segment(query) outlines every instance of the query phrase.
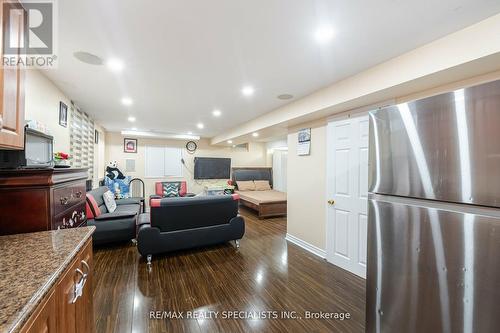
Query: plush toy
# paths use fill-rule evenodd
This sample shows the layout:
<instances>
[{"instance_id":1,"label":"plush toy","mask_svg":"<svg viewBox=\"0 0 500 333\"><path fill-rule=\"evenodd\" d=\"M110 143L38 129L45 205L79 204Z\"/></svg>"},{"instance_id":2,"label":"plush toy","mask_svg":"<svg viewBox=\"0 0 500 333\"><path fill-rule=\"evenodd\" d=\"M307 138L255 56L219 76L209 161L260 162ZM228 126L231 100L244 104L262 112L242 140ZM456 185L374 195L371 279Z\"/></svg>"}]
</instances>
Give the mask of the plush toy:
<instances>
[{"instance_id":1,"label":"plush toy","mask_svg":"<svg viewBox=\"0 0 500 333\"><path fill-rule=\"evenodd\" d=\"M111 161L108 165L106 169L106 177L107 177L112 180L117 179L121 179L121 180L125 179L125 177L122 172L118 169L116 161Z\"/></svg>"}]
</instances>

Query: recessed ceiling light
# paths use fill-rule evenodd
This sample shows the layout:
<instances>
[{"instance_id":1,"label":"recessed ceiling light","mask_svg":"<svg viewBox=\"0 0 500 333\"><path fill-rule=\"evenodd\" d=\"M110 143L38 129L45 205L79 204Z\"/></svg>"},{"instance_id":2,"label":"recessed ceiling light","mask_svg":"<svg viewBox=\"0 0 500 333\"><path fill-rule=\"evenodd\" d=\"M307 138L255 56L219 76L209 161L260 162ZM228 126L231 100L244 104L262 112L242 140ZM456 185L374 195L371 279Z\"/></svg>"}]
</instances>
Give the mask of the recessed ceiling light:
<instances>
[{"instance_id":1,"label":"recessed ceiling light","mask_svg":"<svg viewBox=\"0 0 500 333\"><path fill-rule=\"evenodd\" d=\"M107 67L111 70L115 72L119 72L123 70L124 68L124 64L122 60L115 58L110 58L106 63Z\"/></svg>"},{"instance_id":2,"label":"recessed ceiling light","mask_svg":"<svg viewBox=\"0 0 500 333\"><path fill-rule=\"evenodd\" d=\"M96 55L86 52L82 51L78 51L73 53L74 57L81 61L82 62L93 65L101 65L103 64L103 60L99 57Z\"/></svg>"},{"instance_id":3,"label":"recessed ceiling light","mask_svg":"<svg viewBox=\"0 0 500 333\"><path fill-rule=\"evenodd\" d=\"M232 140L228 140L227 142L228 144L232 144L234 142Z\"/></svg>"},{"instance_id":4,"label":"recessed ceiling light","mask_svg":"<svg viewBox=\"0 0 500 333\"><path fill-rule=\"evenodd\" d=\"M203 129L204 128L204 124L202 123L198 123L197 126L198 129Z\"/></svg>"},{"instance_id":5,"label":"recessed ceiling light","mask_svg":"<svg viewBox=\"0 0 500 333\"><path fill-rule=\"evenodd\" d=\"M277 98L283 100L288 100L293 98L294 96L290 94L280 94L282 95L278 95Z\"/></svg>"},{"instance_id":6,"label":"recessed ceiling light","mask_svg":"<svg viewBox=\"0 0 500 333\"><path fill-rule=\"evenodd\" d=\"M253 87L251 86L245 86L244 88L243 86L242 93L243 95L249 97L247 96L251 96L253 95L255 91Z\"/></svg>"},{"instance_id":7,"label":"recessed ceiling light","mask_svg":"<svg viewBox=\"0 0 500 333\"><path fill-rule=\"evenodd\" d=\"M217 109L212 112L213 116L217 117L221 116L222 112L219 110Z\"/></svg>"},{"instance_id":8,"label":"recessed ceiling light","mask_svg":"<svg viewBox=\"0 0 500 333\"><path fill-rule=\"evenodd\" d=\"M321 26L315 31L314 36L315 40L320 44L324 44L328 42L334 37L335 33L334 29L330 26L328 25L324 25L322 26Z\"/></svg>"},{"instance_id":9,"label":"recessed ceiling light","mask_svg":"<svg viewBox=\"0 0 500 333\"><path fill-rule=\"evenodd\" d=\"M136 120L137 119L133 116L129 116L128 119L129 122L135 122Z\"/></svg>"},{"instance_id":10,"label":"recessed ceiling light","mask_svg":"<svg viewBox=\"0 0 500 333\"><path fill-rule=\"evenodd\" d=\"M129 106L133 104L133 100L132 99L128 97L123 97L121 101L123 105Z\"/></svg>"},{"instance_id":11,"label":"recessed ceiling light","mask_svg":"<svg viewBox=\"0 0 500 333\"><path fill-rule=\"evenodd\" d=\"M251 135L254 137L258 137L259 135L259 133L255 132Z\"/></svg>"}]
</instances>

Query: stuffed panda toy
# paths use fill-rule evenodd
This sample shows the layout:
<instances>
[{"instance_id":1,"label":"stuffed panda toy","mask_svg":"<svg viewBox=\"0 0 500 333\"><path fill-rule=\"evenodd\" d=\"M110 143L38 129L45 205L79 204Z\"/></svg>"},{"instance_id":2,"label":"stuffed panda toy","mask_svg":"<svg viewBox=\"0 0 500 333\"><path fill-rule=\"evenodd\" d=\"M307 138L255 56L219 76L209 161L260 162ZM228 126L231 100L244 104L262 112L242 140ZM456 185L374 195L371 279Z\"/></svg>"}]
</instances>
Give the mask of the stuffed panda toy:
<instances>
[{"instance_id":1,"label":"stuffed panda toy","mask_svg":"<svg viewBox=\"0 0 500 333\"><path fill-rule=\"evenodd\" d=\"M117 179L125 179L125 177L122 172L118 169L116 161L111 161L108 165L106 169L106 177L107 177L112 180Z\"/></svg>"}]
</instances>

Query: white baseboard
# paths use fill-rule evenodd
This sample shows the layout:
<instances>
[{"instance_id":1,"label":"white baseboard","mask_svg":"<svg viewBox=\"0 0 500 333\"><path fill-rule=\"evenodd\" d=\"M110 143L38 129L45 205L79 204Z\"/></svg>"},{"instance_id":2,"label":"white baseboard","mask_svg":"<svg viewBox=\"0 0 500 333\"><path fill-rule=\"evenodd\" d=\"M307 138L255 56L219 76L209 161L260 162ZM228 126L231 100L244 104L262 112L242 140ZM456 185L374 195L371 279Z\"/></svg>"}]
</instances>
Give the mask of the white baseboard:
<instances>
[{"instance_id":1,"label":"white baseboard","mask_svg":"<svg viewBox=\"0 0 500 333\"><path fill-rule=\"evenodd\" d=\"M285 239L298 246L324 259L326 258L326 251L306 242L294 236L287 233Z\"/></svg>"}]
</instances>

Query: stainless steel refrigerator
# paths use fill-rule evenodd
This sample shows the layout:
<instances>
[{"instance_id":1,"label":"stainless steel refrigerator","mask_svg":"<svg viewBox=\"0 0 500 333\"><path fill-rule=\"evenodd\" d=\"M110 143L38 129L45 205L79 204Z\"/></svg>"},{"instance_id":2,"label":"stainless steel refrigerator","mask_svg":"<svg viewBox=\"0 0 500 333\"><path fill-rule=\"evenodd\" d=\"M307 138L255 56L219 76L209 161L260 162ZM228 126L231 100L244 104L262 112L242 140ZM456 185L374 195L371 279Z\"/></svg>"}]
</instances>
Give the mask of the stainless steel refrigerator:
<instances>
[{"instance_id":1,"label":"stainless steel refrigerator","mask_svg":"<svg viewBox=\"0 0 500 333\"><path fill-rule=\"evenodd\" d=\"M370 179L368 240L366 332L500 332L500 80L481 85L381 109L370 113Z\"/></svg>"}]
</instances>

